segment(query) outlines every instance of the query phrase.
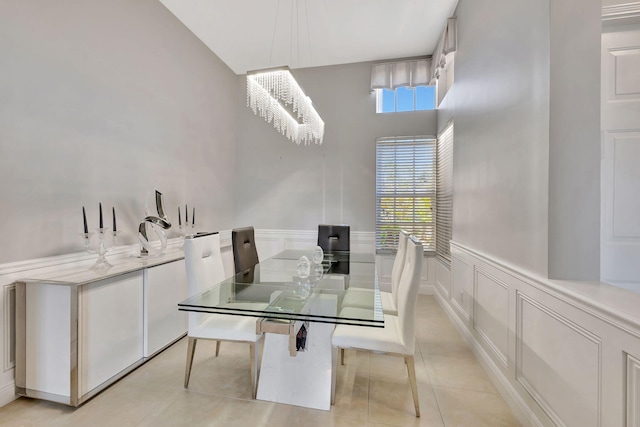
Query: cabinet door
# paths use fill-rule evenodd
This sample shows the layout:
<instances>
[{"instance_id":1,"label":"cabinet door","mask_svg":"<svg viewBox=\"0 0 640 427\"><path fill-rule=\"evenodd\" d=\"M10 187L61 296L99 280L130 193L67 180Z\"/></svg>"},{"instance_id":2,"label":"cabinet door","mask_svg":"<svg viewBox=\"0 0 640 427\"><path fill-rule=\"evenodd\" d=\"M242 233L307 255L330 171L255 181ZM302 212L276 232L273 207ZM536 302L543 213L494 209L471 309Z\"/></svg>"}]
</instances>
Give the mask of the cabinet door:
<instances>
[{"instance_id":1,"label":"cabinet door","mask_svg":"<svg viewBox=\"0 0 640 427\"><path fill-rule=\"evenodd\" d=\"M183 259L173 262L145 269L145 339L144 356L148 357L187 332L187 312L178 311L177 304L187 298L186 272Z\"/></svg>"},{"instance_id":2,"label":"cabinet door","mask_svg":"<svg viewBox=\"0 0 640 427\"><path fill-rule=\"evenodd\" d=\"M128 367L142 359L143 355L143 272L138 271L83 286L79 296L79 376L80 396L85 394Z\"/></svg>"},{"instance_id":3,"label":"cabinet door","mask_svg":"<svg viewBox=\"0 0 640 427\"><path fill-rule=\"evenodd\" d=\"M70 333L71 326L70 315L70 287L53 284L41 283L30 283L25 289L25 301L24 338L25 342L24 359L16 358L16 365L24 364L25 379L24 384L20 384L20 380L16 378L16 384L30 390L60 396L60 400L71 395L69 376L72 368L71 360L70 343L71 338Z\"/></svg>"}]
</instances>

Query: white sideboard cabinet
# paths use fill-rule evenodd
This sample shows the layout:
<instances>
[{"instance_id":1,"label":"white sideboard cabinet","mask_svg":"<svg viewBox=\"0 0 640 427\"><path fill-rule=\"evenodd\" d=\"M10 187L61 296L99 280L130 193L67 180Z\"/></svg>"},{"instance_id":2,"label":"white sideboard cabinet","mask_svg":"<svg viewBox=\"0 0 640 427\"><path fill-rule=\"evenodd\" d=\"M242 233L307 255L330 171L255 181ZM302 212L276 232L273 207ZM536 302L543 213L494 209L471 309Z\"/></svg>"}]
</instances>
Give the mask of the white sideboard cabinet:
<instances>
[{"instance_id":1,"label":"white sideboard cabinet","mask_svg":"<svg viewBox=\"0 0 640 427\"><path fill-rule=\"evenodd\" d=\"M168 263L144 269L144 316L145 322L144 357L149 357L166 347L168 343L185 334L188 326L186 313L177 310L177 303L185 300L188 296L186 281L186 274L184 261Z\"/></svg>"},{"instance_id":2,"label":"white sideboard cabinet","mask_svg":"<svg viewBox=\"0 0 640 427\"><path fill-rule=\"evenodd\" d=\"M144 259L128 256L110 260L114 266L106 270L92 270L85 266L65 268L16 282L16 367L15 374L16 394L76 406L90 398L184 335L187 329L186 313L178 311L177 304L187 297L186 276L182 250L174 250L159 257Z\"/></svg>"}]
</instances>

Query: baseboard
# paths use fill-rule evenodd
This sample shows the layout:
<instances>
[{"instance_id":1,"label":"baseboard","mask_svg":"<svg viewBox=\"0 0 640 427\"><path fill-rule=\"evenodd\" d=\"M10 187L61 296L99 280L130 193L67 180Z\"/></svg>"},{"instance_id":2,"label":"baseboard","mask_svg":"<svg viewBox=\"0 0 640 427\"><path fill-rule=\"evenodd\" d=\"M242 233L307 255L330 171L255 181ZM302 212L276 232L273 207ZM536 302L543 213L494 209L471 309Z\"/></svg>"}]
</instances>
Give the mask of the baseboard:
<instances>
[{"instance_id":1,"label":"baseboard","mask_svg":"<svg viewBox=\"0 0 640 427\"><path fill-rule=\"evenodd\" d=\"M421 284L419 288L419 294L428 295L436 295L435 288L433 285Z\"/></svg>"},{"instance_id":2,"label":"baseboard","mask_svg":"<svg viewBox=\"0 0 640 427\"><path fill-rule=\"evenodd\" d=\"M18 398L18 397L15 393L15 384L12 380L11 382L0 389L0 407L4 406Z\"/></svg>"}]
</instances>

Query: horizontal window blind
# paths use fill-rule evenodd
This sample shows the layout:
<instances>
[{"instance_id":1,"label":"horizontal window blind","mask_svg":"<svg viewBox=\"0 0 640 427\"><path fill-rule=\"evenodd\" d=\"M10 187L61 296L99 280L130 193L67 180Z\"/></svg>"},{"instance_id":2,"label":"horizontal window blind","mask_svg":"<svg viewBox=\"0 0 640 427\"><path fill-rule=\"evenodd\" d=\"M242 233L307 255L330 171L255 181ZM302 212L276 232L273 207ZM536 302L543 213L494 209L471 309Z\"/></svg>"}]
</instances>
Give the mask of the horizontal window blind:
<instances>
[{"instance_id":1,"label":"horizontal window blind","mask_svg":"<svg viewBox=\"0 0 640 427\"><path fill-rule=\"evenodd\" d=\"M451 261L450 246L450 242L452 235L453 182L453 123L450 123L441 134L437 137L437 158L436 162L437 180L436 225L436 257L440 259L449 266Z\"/></svg>"},{"instance_id":2,"label":"horizontal window blind","mask_svg":"<svg viewBox=\"0 0 640 427\"><path fill-rule=\"evenodd\" d=\"M435 139L427 137L395 137L391 138L378 138L376 144L376 251L397 251L399 230L405 230L421 240L425 251L435 251L435 218L434 214L436 187L436 172L435 168L436 154Z\"/></svg>"}]
</instances>

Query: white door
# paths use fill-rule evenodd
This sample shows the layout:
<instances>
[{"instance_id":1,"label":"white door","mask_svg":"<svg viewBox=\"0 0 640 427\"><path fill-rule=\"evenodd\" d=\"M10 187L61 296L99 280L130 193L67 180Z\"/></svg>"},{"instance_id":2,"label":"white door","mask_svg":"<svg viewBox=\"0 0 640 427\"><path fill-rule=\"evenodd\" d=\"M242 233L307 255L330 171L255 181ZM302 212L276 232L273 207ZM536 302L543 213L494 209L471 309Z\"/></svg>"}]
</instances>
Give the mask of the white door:
<instances>
[{"instance_id":1,"label":"white door","mask_svg":"<svg viewBox=\"0 0 640 427\"><path fill-rule=\"evenodd\" d=\"M603 144L601 178L602 191L601 232L601 280L621 286L640 289L640 25L614 27L605 29L602 36L602 114Z\"/></svg>"}]
</instances>

